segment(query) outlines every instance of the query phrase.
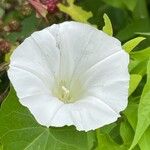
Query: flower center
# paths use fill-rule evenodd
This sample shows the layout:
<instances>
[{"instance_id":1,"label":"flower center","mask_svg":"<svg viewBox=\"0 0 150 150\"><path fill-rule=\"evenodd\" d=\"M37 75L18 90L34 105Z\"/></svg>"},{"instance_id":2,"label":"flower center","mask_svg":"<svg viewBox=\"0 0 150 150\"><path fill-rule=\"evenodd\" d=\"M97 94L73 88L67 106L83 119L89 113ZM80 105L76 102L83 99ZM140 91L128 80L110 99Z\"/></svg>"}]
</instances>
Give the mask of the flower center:
<instances>
[{"instance_id":1,"label":"flower center","mask_svg":"<svg viewBox=\"0 0 150 150\"><path fill-rule=\"evenodd\" d=\"M53 95L65 103L72 103L78 100L83 93L82 91L83 91L81 87L81 84L78 82L77 81L74 85L70 86L70 83L65 81L62 81L55 83L53 90Z\"/></svg>"}]
</instances>

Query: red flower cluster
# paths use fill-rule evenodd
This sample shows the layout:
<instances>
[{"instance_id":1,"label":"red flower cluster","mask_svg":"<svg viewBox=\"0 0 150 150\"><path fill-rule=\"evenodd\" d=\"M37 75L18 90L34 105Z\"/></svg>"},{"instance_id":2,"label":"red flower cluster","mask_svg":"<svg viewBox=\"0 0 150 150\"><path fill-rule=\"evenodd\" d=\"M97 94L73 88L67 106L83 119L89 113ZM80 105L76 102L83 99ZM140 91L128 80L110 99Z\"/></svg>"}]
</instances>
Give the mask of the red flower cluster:
<instances>
[{"instance_id":1,"label":"red flower cluster","mask_svg":"<svg viewBox=\"0 0 150 150\"><path fill-rule=\"evenodd\" d=\"M60 0L28 0L29 3L35 8L37 13L36 12L37 16L37 17L41 16L45 18L46 20L46 15L49 13L55 13L57 10L57 5L59 1Z\"/></svg>"},{"instance_id":2,"label":"red flower cluster","mask_svg":"<svg viewBox=\"0 0 150 150\"><path fill-rule=\"evenodd\" d=\"M57 10L57 5L59 1L57 0L41 0L42 3L47 6L47 9L49 13L55 13Z\"/></svg>"}]
</instances>

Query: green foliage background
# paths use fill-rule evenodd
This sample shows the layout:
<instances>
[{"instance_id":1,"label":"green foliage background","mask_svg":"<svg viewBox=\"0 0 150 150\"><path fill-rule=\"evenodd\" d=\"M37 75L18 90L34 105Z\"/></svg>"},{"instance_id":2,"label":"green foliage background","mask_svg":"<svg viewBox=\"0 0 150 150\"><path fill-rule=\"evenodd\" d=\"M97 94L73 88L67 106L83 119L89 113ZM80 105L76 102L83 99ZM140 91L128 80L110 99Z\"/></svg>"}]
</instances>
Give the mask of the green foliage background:
<instances>
[{"instance_id":1,"label":"green foliage background","mask_svg":"<svg viewBox=\"0 0 150 150\"><path fill-rule=\"evenodd\" d=\"M2 0L0 3L0 19L2 26L0 23L0 39L7 41L11 44L10 52L3 54L0 48L0 99L1 103L0 110L0 150L133 150L150 150L150 16L150 0L102 0L65 0L58 4L58 11L52 14L48 13L47 18L48 22L45 22L45 18L37 18L35 12L36 12L33 8L29 6L29 14L24 15L24 9L25 0ZM6 68L10 56L15 47L34 31L39 30L54 23L59 23L67 20L73 20L90 24L97 28L102 30L108 34L117 38L121 41L124 49L129 53L130 57L129 72L130 70L130 83L128 103L128 107L121 113L121 117L115 122L94 131L86 132L79 132L73 126L60 128L47 128L38 124L34 118L27 109L20 104L13 88L10 84L6 74L7 66ZM19 23L19 30L11 31L6 31L5 29L13 19Z\"/></svg>"}]
</instances>

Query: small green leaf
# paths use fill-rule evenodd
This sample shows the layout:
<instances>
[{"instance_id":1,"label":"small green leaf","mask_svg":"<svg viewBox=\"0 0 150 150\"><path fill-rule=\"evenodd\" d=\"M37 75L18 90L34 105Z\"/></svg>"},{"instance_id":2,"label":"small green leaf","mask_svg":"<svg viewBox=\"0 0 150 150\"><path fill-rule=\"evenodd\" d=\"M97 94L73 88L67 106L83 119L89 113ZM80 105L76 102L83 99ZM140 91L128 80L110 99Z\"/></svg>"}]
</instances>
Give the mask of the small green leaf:
<instances>
[{"instance_id":1,"label":"small green leaf","mask_svg":"<svg viewBox=\"0 0 150 150\"><path fill-rule=\"evenodd\" d=\"M59 9L63 12L69 15L73 20L85 23L88 23L88 19L92 17L94 15L90 12L88 12L84 10L79 6L77 6L74 4L74 0L67 0L68 4L68 6L66 6L60 3L58 5Z\"/></svg>"},{"instance_id":2,"label":"small green leaf","mask_svg":"<svg viewBox=\"0 0 150 150\"><path fill-rule=\"evenodd\" d=\"M131 74L130 77L130 81L129 92L129 96L135 91L142 78L142 76L137 74Z\"/></svg>"},{"instance_id":3,"label":"small green leaf","mask_svg":"<svg viewBox=\"0 0 150 150\"><path fill-rule=\"evenodd\" d=\"M138 110L138 119L136 128L135 133L134 139L130 148L130 150L137 144L148 127L149 127L150 123L150 99L149 101L150 95L150 59L147 67L147 81L145 85L144 89L142 93Z\"/></svg>"},{"instance_id":4,"label":"small green leaf","mask_svg":"<svg viewBox=\"0 0 150 150\"><path fill-rule=\"evenodd\" d=\"M53 127L47 128L38 124L34 118L30 113L27 108L22 106L19 102L16 96L15 91L11 88L10 94L2 104L0 111L0 138L4 149L7 150L24 150L22 149L29 150L90 150L93 145L94 139L93 132L80 132L76 130L73 126L68 127L56 128Z\"/></svg>"},{"instance_id":5,"label":"small green leaf","mask_svg":"<svg viewBox=\"0 0 150 150\"><path fill-rule=\"evenodd\" d=\"M141 42L146 38L142 37L138 37L133 39L132 39L124 44L123 47L124 50L129 53Z\"/></svg>"},{"instance_id":6,"label":"small green leaf","mask_svg":"<svg viewBox=\"0 0 150 150\"><path fill-rule=\"evenodd\" d=\"M106 33L111 36L113 36L113 30L111 22L108 16L106 15L108 14L104 14L103 16L105 24L102 30Z\"/></svg>"}]
</instances>

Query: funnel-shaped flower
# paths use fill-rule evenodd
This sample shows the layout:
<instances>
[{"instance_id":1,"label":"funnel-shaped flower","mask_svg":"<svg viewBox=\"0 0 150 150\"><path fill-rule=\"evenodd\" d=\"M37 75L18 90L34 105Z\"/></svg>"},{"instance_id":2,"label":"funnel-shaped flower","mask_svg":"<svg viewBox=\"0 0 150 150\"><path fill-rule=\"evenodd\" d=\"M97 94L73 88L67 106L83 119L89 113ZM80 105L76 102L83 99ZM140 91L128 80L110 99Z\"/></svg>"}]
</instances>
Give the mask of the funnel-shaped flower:
<instances>
[{"instance_id":1,"label":"funnel-shaped flower","mask_svg":"<svg viewBox=\"0 0 150 150\"><path fill-rule=\"evenodd\" d=\"M101 31L94 28L89 25L75 22L66 22L57 25L53 25L41 31L34 33L21 44L14 52L11 58L10 67L8 74L11 81L16 91L22 105L28 107L31 112L39 123L48 127L51 126L60 127L66 125L75 125L78 130L86 130L84 131L92 130L113 122L117 120L120 111L124 110L127 105L128 89L129 79L128 68L129 56L122 48L120 42L116 39L107 35Z\"/></svg>"}]
</instances>

